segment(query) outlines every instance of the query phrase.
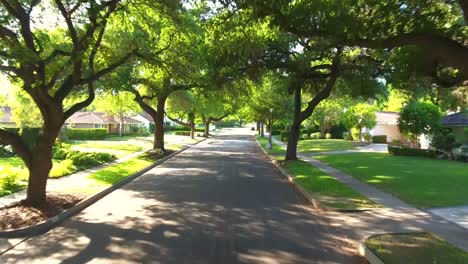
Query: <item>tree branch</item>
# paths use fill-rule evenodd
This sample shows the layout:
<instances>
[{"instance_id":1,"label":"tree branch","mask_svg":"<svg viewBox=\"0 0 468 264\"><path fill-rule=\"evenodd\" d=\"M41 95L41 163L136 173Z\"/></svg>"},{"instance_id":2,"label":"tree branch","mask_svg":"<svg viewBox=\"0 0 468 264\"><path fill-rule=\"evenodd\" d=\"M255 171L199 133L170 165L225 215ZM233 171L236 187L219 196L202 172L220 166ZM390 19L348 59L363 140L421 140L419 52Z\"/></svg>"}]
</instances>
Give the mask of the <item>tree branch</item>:
<instances>
[{"instance_id":1,"label":"tree branch","mask_svg":"<svg viewBox=\"0 0 468 264\"><path fill-rule=\"evenodd\" d=\"M95 97L95 95L94 82L89 82L88 85L88 98L87 98L84 100L75 104L66 111L64 113L64 120L66 120L72 116L73 114L82 109L88 106L94 101Z\"/></svg>"},{"instance_id":2,"label":"tree branch","mask_svg":"<svg viewBox=\"0 0 468 264\"><path fill-rule=\"evenodd\" d=\"M12 133L9 132L3 129L0 129L0 143L4 144L5 145L10 145L15 153L19 155L28 167L29 167L31 160L31 153L27 146L25 144L23 140L19 135Z\"/></svg>"},{"instance_id":3,"label":"tree branch","mask_svg":"<svg viewBox=\"0 0 468 264\"><path fill-rule=\"evenodd\" d=\"M144 98L136 89L132 88L130 90L135 96L135 100L144 111L150 115L154 119L156 118L157 112L155 109L145 102L144 103Z\"/></svg>"},{"instance_id":4,"label":"tree branch","mask_svg":"<svg viewBox=\"0 0 468 264\"><path fill-rule=\"evenodd\" d=\"M180 120L177 119L170 116L169 116L167 112L165 112L166 117L170 120L178 124L186 127L190 127L192 125L189 123L185 123Z\"/></svg>"}]
</instances>

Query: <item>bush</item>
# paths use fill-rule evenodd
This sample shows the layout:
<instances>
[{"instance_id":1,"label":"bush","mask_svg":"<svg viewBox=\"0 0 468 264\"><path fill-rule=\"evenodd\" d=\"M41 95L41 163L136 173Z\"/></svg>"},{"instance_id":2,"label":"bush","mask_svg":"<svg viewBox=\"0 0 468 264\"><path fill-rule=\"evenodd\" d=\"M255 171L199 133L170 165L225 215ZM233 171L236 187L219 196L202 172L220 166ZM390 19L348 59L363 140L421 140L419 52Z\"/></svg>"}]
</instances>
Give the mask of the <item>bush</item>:
<instances>
[{"instance_id":1,"label":"bush","mask_svg":"<svg viewBox=\"0 0 468 264\"><path fill-rule=\"evenodd\" d=\"M15 156L15 155L10 149L10 147L2 145L0 145L0 158L6 158Z\"/></svg>"},{"instance_id":2,"label":"bush","mask_svg":"<svg viewBox=\"0 0 468 264\"><path fill-rule=\"evenodd\" d=\"M301 133L307 135L309 138L312 133L313 129L309 128L307 129L303 129L302 128Z\"/></svg>"},{"instance_id":3,"label":"bush","mask_svg":"<svg viewBox=\"0 0 468 264\"><path fill-rule=\"evenodd\" d=\"M189 127L181 126L171 126L173 127L168 127L164 130L169 131L189 131L190 133L191 129ZM204 132L204 128L196 128L195 131L198 132Z\"/></svg>"},{"instance_id":4,"label":"bush","mask_svg":"<svg viewBox=\"0 0 468 264\"><path fill-rule=\"evenodd\" d=\"M281 131L277 130L272 130L271 135L273 136L282 134L281 133Z\"/></svg>"},{"instance_id":5,"label":"bush","mask_svg":"<svg viewBox=\"0 0 468 264\"><path fill-rule=\"evenodd\" d=\"M440 129L435 132L432 138L432 146L437 149L451 154L452 153L452 149L457 148L461 146L461 144L456 142L456 140L455 136L451 131L450 129Z\"/></svg>"},{"instance_id":6,"label":"bush","mask_svg":"<svg viewBox=\"0 0 468 264\"><path fill-rule=\"evenodd\" d=\"M16 181L16 173L13 172L13 171L9 171L11 172L7 172L3 177L0 177L0 188L4 189L2 190L7 190L12 189L17 186Z\"/></svg>"},{"instance_id":7,"label":"bush","mask_svg":"<svg viewBox=\"0 0 468 264\"><path fill-rule=\"evenodd\" d=\"M432 158L436 158L437 156L437 151L433 150L421 149L417 149L400 147L388 146L388 150L390 154L397 156L418 156Z\"/></svg>"},{"instance_id":8,"label":"bush","mask_svg":"<svg viewBox=\"0 0 468 264\"><path fill-rule=\"evenodd\" d=\"M376 135L372 137L372 143L381 144L386 144L387 142L387 136L385 135Z\"/></svg>"},{"instance_id":9,"label":"bush","mask_svg":"<svg viewBox=\"0 0 468 264\"><path fill-rule=\"evenodd\" d=\"M353 128L352 127L351 132L352 140L355 140L359 141L360 140L359 136L360 132L359 129Z\"/></svg>"},{"instance_id":10,"label":"bush","mask_svg":"<svg viewBox=\"0 0 468 264\"><path fill-rule=\"evenodd\" d=\"M64 160L59 163L55 163L50 173L50 177L55 178L57 178L72 174L74 171L75 173L75 167L72 160Z\"/></svg>"},{"instance_id":11,"label":"bush","mask_svg":"<svg viewBox=\"0 0 468 264\"><path fill-rule=\"evenodd\" d=\"M317 140L318 139L322 138L322 133L320 132L316 132L311 134L311 139Z\"/></svg>"},{"instance_id":12,"label":"bush","mask_svg":"<svg viewBox=\"0 0 468 264\"><path fill-rule=\"evenodd\" d=\"M307 134L303 134L302 137L302 139L307 140L309 137L309 135Z\"/></svg>"},{"instance_id":13,"label":"bush","mask_svg":"<svg viewBox=\"0 0 468 264\"><path fill-rule=\"evenodd\" d=\"M346 127L342 124L338 124L340 125L335 125L330 128L330 134L331 134L333 139L339 139L343 138L342 135L342 133L347 132L347 131Z\"/></svg>"},{"instance_id":14,"label":"bush","mask_svg":"<svg viewBox=\"0 0 468 264\"><path fill-rule=\"evenodd\" d=\"M173 134L180 136L190 136L190 131L177 131Z\"/></svg>"},{"instance_id":15,"label":"bush","mask_svg":"<svg viewBox=\"0 0 468 264\"><path fill-rule=\"evenodd\" d=\"M289 131L281 131L280 135L281 139L281 141L285 142L288 141L289 135Z\"/></svg>"},{"instance_id":16,"label":"bush","mask_svg":"<svg viewBox=\"0 0 468 264\"><path fill-rule=\"evenodd\" d=\"M328 139L332 139L332 134L330 133L326 133L325 138Z\"/></svg>"},{"instance_id":17,"label":"bush","mask_svg":"<svg viewBox=\"0 0 468 264\"><path fill-rule=\"evenodd\" d=\"M348 132L343 132L342 134L342 138L346 140L352 141L353 139L350 133Z\"/></svg>"},{"instance_id":18,"label":"bush","mask_svg":"<svg viewBox=\"0 0 468 264\"><path fill-rule=\"evenodd\" d=\"M365 142L370 142L372 138L372 136L368 133L363 133L362 136Z\"/></svg>"},{"instance_id":19,"label":"bush","mask_svg":"<svg viewBox=\"0 0 468 264\"><path fill-rule=\"evenodd\" d=\"M66 133L69 140L102 140L106 138L107 134L107 130L105 129L67 129Z\"/></svg>"}]
</instances>

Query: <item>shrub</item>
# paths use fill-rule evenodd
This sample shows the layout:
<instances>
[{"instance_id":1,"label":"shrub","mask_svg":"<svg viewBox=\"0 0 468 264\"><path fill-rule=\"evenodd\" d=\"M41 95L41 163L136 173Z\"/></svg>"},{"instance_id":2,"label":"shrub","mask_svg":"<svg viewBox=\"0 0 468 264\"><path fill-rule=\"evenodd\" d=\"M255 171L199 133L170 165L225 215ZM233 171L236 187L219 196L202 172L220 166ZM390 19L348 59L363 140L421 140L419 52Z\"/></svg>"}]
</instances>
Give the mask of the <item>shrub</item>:
<instances>
[{"instance_id":1,"label":"shrub","mask_svg":"<svg viewBox=\"0 0 468 264\"><path fill-rule=\"evenodd\" d=\"M326 133L325 138L327 139L331 139L332 138L332 134L330 133Z\"/></svg>"},{"instance_id":2,"label":"shrub","mask_svg":"<svg viewBox=\"0 0 468 264\"><path fill-rule=\"evenodd\" d=\"M166 131L188 131L192 130L188 127L182 126L174 126L170 127L168 127L167 126ZM198 132L204 132L204 128L196 128L195 131Z\"/></svg>"},{"instance_id":3,"label":"shrub","mask_svg":"<svg viewBox=\"0 0 468 264\"><path fill-rule=\"evenodd\" d=\"M281 131L280 135L281 139L281 141L285 142L288 141L289 135L289 131Z\"/></svg>"},{"instance_id":4,"label":"shrub","mask_svg":"<svg viewBox=\"0 0 468 264\"><path fill-rule=\"evenodd\" d=\"M177 131L173 134L180 136L190 136L190 131Z\"/></svg>"},{"instance_id":5,"label":"shrub","mask_svg":"<svg viewBox=\"0 0 468 264\"><path fill-rule=\"evenodd\" d=\"M433 150L421 149L417 149L400 147L388 146L388 150L390 154L397 156L419 156L423 157L436 158L437 156L437 151Z\"/></svg>"},{"instance_id":6,"label":"shrub","mask_svg":"<svg viewBox=\"0 0 468 264\"><path fill-rule=\"evenodd\" d=\"M55 178L63 177L64 176L71 174L74 172L75 172L75 167L72 160L64 160L59 163L55 163L50 173L50 177Z\"/></svg>"},{"instance_id":7,"label":"shrub","mask_svg":"<svg viewBox=\"0 0 468 264\"><path fill-rule=\"evenodd\" d=\"M106 138L107 134L107 130L105 129L68 129L66 133L69 140L102 140Z\"/></svg>"},{"instance_id":8,"label":"shrub","mask_svg":"<svg viewBox=\"0 0 468 264\"><path fill-rule=\"evenodd\" d=\"M352 127L351 132L352 140L358 140L358 141L360 140L359 136L360 132L359 129L353 128Z\"/></svg>"},{"instance_id":9,"label":"shrub","mask_svg":"<svg viewBox=\"0 0 468 264\"><path fill-rule=\"evenodd\" d=\"M310 128L306 129L302 129L301 132L301 133L307 135L309 138L312 133L312 129Z\"/></svg>"},{"instance_id":10,"label":"shrub","mask_svg":"<svg viewBox=\"0 0 468 264\"><path fill-rule=\"evenodd\" d=\"M281 133L281 131L277 130L272 130L271 135L273 136L282 134Z\"/></svg>"},{"instance_id":11,"label":"shrub","mask_svg":"<svg viewBox=\"0 0 468 264\"><path fill-rule=\"evenodd\" d=\"M385 135L376 135L372 137L372 143L382 144L386 144L387 142L387 136Z\"/></svg>"},{"instance_id":12,"label":"shrub","mask_svg":"<svg viewBox=\"0 0 468 264\"><path fill-rule=\"evenodd\" d=\"M322 138L322 133L320 132L316 132L311 134L311 139L317 140L318 139Z\"/></svg>"},{"instance_id":13,"label":"shrub","mask_svg":"<svg viewBox=\"0 0 468 264\"><path fill-rule=\"evenodd\" d=\"M0 158L6 158L15 156L15 155L10 149L10 147L2 145L0 145Z\"/></svg>"},{"instance_id":14,"label":"shrub","mask_svg":"<svg viewBox=\"0 0 468 264\"><path fill-rule=\"evenodd\" d=\"M362 136L364 140L364 141L369 142L371 141L372 137L369 133L363 133Z\"/></svg>"},{"instance_id":15,"label":"shrub","mask_svg":"<svg viewBox=\"0 0 468 264\"><path fill-rule=\"evenodd\" d=\"M0 177L0 188L4 189L2 190L6 190L13 189L16 185L17 187L16 180L16 173L15 173L12 171L7 171L3 177Z\"/></svg>"},{"instance_id":16,"label":"shrub","mask_svg":"<svg viewBox=\"0 0 468 264\"><path fill-rule=\"evenodd\" d=\"M302 139L307 140L309 137L309 135L307 134L303 134L302 137Z\"/></svg>"},{"instance_id":17,"label":"shrub","mask_svg":"<svg viewBox=\"0 0 468 264\"><path fill-rule=\"evenodd\" d=\"M451 131L450 129L440 129L435 132L432 139L432 146L437 149L451 154L452 153L452 149L457 148L461 146L461 144L456 142L456 140L455 136Z\"/></svg>"}]
</instances>

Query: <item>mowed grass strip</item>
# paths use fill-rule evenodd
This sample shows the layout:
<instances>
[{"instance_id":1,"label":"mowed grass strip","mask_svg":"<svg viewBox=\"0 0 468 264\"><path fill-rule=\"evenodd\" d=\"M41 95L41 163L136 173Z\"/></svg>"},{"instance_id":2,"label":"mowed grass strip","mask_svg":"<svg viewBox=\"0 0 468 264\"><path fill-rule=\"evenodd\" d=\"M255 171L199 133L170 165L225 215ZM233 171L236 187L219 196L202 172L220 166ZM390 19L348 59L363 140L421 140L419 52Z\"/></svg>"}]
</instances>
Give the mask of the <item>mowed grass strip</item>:
<instances>
[{"instance_id":1,"label":"mowed grass strip","mask_svg":"<svg viewBox=\"0 0 468 264\"><path fill-rule=\"evenodd\" d=\"M321 156L314 157L364 182L375 186L409 203L421 208L427 208L468 205L468 164L454 161L440 160L418 157L396 156L392 156L388 154L374 153L355 153L351 154L345 154Z\"/></svg>"},{"instance_id":2,"label":"mowed grass strip","mask_svg":"<svg viewBox=\"0 0 468 264\"><path fill-rule=\"evenodd\" d=\"M355 149L356 145L351 141L340 139L325 139L313 140L310 139L306 140L300 140L298 143L298 151L305 153L323 152L332 151L344 150Z\"/></svg>"},{"instance_id":3,"label":"mowed grass strip","mask_svg":"<svg viewBox=\"0 0 468 264\"><path fill-rule=\"evenodd\" d=\"M97 181L100 185L109 186L120 181L133 174L153 164L156 160L149 158L144 154L137 157L131 159L122 163L112 166L106 168L89 175L88 178Z\"/></svg>"},{"instance_id":4,"label":"mowed grass strip","mask_svg":"<svg viewBox=\"0 0 468 264\"><path fill-rule=\"evenodd\" d=\"M468 263L468 253L444 241L439 239L428 233L418 233L416 234L387 234L374 236L368 239L365 243L368 248L386 264L396 264L405 263L420 264L439 263L462 264Z\"/></svg>"},{"instance_id":5,"label":"mowed grass strip","mask_svg":"<svg viewBox=\"0 0 468 264\"><path fill-rule=\"evenodd\" d=\"M308 191L324 205L338 209L352 210L374 208L380 207L380 205L373 202L357 192L328 175L309 163L302 161L290 161L286 162L282 161L281 164L294 178L298 184L299 184Z\"/></svg>"},{"instance_id":6,"label":"mowed grass strip","mask_svg":"<svg viewBox=\"0 0 468 264\"><path fill-rule=\"evenodd\" d=\"M271 150L267 148L267 146L269 142L269 138L267 137L256 136L256 138L260 144L261 146L268 154L273 155L280 155L285 154L286 150L277 144L273 142L272 144L272 148Z\"/></svg>"}]
</instances>

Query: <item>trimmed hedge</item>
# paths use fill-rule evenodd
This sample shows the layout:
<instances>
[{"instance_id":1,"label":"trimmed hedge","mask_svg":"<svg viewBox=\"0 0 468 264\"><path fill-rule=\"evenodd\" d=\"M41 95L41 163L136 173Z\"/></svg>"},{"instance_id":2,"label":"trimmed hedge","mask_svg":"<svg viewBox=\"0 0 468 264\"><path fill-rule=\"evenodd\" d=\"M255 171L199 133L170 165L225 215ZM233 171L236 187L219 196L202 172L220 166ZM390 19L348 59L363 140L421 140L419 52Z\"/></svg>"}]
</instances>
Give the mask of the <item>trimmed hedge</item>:
<instances>
[{"instance_id":1,"label":"trimmed hedge","mask_svg":"<svg viewBox=\"0 0 468 264\"><path fill-rule=\"evenodd\" d=\"M437 156L437 151L433 150L421 149L417 149L398 147L388 146L388 150L390 154L397 156L418 156L432 158L436 158Z\"/></svg>"},{"instance_id":2,"label":"trimmed hedge","mask_svg":"<svg viewBox=\"0 0 468 264\"><path fill-rule=\"evenodd\" d=\"M387 136L385 135L376 135L372 137L372 143L386 144L387 142Z\"/></svg>"},{"instance_id":3,"label":"trimmed hedge","mask_svg":"<svg viewBox=\"0 0 468 264\"><path fill-rule=\"evenodd\" d=\"M322 138L322 133L320 132L314 132L316 133L312 133L310 137L312 139L317 140Z\"/></svg>"},{"instance_id":4,"label":"trimmed hedge","mask_svg":"<svg viewBox=\"0 0 468 264\"><path fill-rule=\"evenodd\" d=\"M191 129L189 127L181 126L174 126L172 127L168 127L164 130L169 131L189 131L189 133ZM204 129L202 128L196 128L195 131L198 132L204 132Z\"/></svg>"},{"instance_id":5,"label":"trimmed hedge","mask_svg":"<svg viewBox=\"0 0 468 264\"><path fill-rule=\"evenodd\" d=\"M272 130L271 134L273 135L271 136L280 135L281 135L281 131L277 130Z\"/></svg>"},{"instance_id":6,"label":"trimmed hedge","mask_svg":"<svg viewBox=\"0 0 468 264\"><path fill-rule=\"evenodd\" d=\"M105 139L108 134L107 133L107 129L67 129L66 132L66 136L67 136L69 140L101 140Z\"/></svg>"},{"instance_id":7,"label":"trimmed hedge","mask_svg":"<svg viewBox=\"0 0 468 264\"><path fill-rule=\"evenodd\" d=\"M173 134L180 136L190 136L191 132L190 134L190 131L177 131Z\"/></svg>"},{"instance_id":8,"label":"trimmed hedge","mask_svg":"<svg viewBox=\"0 0 468 264\"><path fill-rule=\"evenodd\" d=\"M281 141L285 142L288 141L289 135L289 131L281 131L280 135L281 139Z\"/></svg>"}]
</instances>

